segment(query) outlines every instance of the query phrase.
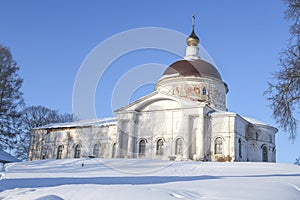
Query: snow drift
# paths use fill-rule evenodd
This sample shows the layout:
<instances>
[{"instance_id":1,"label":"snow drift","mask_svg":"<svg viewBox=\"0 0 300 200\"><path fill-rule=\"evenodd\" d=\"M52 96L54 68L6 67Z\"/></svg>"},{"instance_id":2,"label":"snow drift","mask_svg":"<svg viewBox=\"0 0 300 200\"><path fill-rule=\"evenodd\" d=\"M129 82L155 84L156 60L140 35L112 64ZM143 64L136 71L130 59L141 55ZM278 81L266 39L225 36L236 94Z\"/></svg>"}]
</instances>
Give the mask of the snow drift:
<instances>
[{"instance_id":1,"label":"snow drift","mask_svg":"<svg viewBox=\"0 0 300 200\"><path fill-rule=\"evenodd\" d=\"M171 199L188 199L192 200L203 199L300 199L300 167L295 165L268 163L230 163L194 162L190 161L184 162L177 162L154 160L126 159L67 159L65 160L48 160L6 164L6 171L2 172L2 180L0 180L0 199L37 199L41 200L78 199L144 199L162 199L166 200Z\"/></svg>"}]
</instances>

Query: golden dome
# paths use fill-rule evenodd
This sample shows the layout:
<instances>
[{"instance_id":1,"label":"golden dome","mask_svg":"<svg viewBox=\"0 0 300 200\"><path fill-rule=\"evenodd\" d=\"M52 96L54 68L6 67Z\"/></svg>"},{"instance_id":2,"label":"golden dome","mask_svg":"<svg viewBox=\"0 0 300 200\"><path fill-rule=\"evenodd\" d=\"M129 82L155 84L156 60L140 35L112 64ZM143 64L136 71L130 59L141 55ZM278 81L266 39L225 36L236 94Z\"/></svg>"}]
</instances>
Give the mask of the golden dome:
<instances>
[{"instance_id":1,"label":"golden dome","mask_svg":"<svg viewBox=\"0 0 300 200\"><path fill-rule=\"evenodd\" d=\"M190 35L186 40L188 46L198 46L199 42L199 38L197 36L194 31L194 29L193 29L191 34Z\"/></svg>"},{"instance_id":2,"label":"golden dome","mask_svg":"<svg viewBox=\"0 0 300 200\"><path fill-rule=\"evenodd\" d=\"M195 33L194 30L194 25L195 17L193 14L192 19L192 32L188 38L186 40L188 46L198 46L200 40L199 39Z\"/></svg>"}]
</instances>

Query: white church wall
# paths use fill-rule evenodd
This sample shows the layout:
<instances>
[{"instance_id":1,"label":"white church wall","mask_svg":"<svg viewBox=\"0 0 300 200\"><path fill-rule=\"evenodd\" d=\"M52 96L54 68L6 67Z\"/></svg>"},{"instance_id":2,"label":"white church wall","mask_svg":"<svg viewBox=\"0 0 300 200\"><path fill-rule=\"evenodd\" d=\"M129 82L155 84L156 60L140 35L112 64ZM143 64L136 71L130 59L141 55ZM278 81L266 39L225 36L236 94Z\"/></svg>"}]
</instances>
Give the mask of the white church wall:
<instances>
[{"instance_id":1,"label":"white church wall","mask_svg":"<svg viewBox=\"0 0 300 200\"><path fill-rule=\"evenodd\" d=\"M189 158L195 160L199 160L201 159L199 154L200 152L199 146L198 146L200 142L202 142L200 135L202 127L200 127L200 119L199 121L200 116L198 115L189 115L189 117L190 123L189 121L190 126L189 131L191 135L190 140L190 150L189 148L190 153Z\"/></svg>"},{"instance_id":2,"label":"white church wall","mask_svg":"<svg viewBox=\"0 0 300 200\"><path fill-rule=\"evenodd\" d=\"M152 96L150 99L138 102L138 104L117 112L117 117L119 124L118 129L120 145L123 149L122 145L122 141L127 140L122 131L123 124L126 119L130 127L134 127L133 132L128 134L134 136L135 146L133 155L127 156L130 157L156 159L167 159L185 160L189 159L198 160L206 160L206 155L209 151L210 145L205 145L209 139L209 136L207 131L208 125L203 114L205 105L198 102L185 104L185 102L178 99L178 102L172 99L162 99L159 93L157 100ZM163 147L158 147L158 142L163 140ZM158 148L162 148L163 154L162 152L158 153ZM140 150L140 145L142 145L142 153ZM123 146L129 146L129 144L123 144ZM135 117L132 116L134 112Z\"/></svg>"},{"instance_id":3,"label":"white church wall","mask_svg":"<svg viewBox=\"0 0 300 200\"><path fill-rule=\"evenodd\" d=\"M230 114L223 112L225 113L221 113L213 114L211 118L211 157L212 161L231 161L234 157L234 121L233 119L234 115Z\"/></svg>"},{"instance_id":4,"label":"white church wall","mask_svg":"<svg viewBox=\"0 0 300 200\"><path fill-rule=\"evenodd\" d=\"M118 152L118 157L123 158L127 157L128 143L129 125L129 120L121 120L123 121L119 121L118 128L120 129L118 135L119 133L119 137L118 144L119 145Z\"/></svg>"},{"instance_id":5,"label":"white church wall","mask_svg":"<svg viewBox=\"0 0 300 200\"><path fill-rule=\"evenodd\" d=\"M263 161L263 147L267 148L267 161L272 162L276 162L275 136L276 130L271 127L263 125L251 125L237 114L225 112L215 113L209 115L211 108L204 106L179 108L160 110L153 110L149 107L145 110L126 113L121 113L125 120L120 120L118 125L113 125L102 127L81 127L49 129L38 129L32 132L31 143L29 155L30 160L43 159L54 159L58 158L58 147L62 146L61 158L74 158L76 145L80 143L81 147L80 157L92 156L104 158L120 157L117 151L116 143L120 145L124 142L123 147L124 151L123 158L132 158L165 159L188 160L186 159L212 161ZM145 152L142 156L139 151L139 141L145 140ZM157 153L157 144L159 140L163 141L161 153ZM216 140L221 137L221 150L218 146L218 152L216 152ZM99 143L99 154L94 156L94 147ZM180 152L176 154L176 147L178 150L177 139L180 139ZM121 127L127 135L117 131L117 127ZM241 154L240 152L239 139L241 142ZM129 137L132 137L130 142Z\"/></svg>"},{"instance_id":6,"label":"white church wall","mask_svg":"<svg viewBox=\"0 0 300 200\"><path fill-rule=\"evenodd\" d=\"M159 158L168 159L169 156L175 156L174 147L174 142L177 137L183 137L184 134L182 124L183 118L181 110L158 110L150 111L140 111L138 115L138 122L136 128L138 142L143 138L147 140L146 147L146 154L140 156L147 158L155 158L155 157ZM163 139L164 143L164 151L163 155L158 155L156 152L156 144L159 139ZM139 152L139 147L137 144L136 152Z\"/></svg>"},{"instance_id":7,"label":"white church wall","mask_svg":"<svg viewBox=\"0 0 300 200\"><path fill-rule=\"evenodd\" d=\"M252 125L248 127L248 132L249 142L248 147L249 157L249 161L256 162L263 162L261 161L268 162L276 162L276 153L275 138L275 134L277 130L272 127L261 125ZM264 159L263 155L264 155L263 149L264 151L266 147L267 153L267 159Z\"/></svg>"},{"instance_id":8,"label":"white church wall","mask_svg":"<svg viewBox=\"0 0 300 200\"><path fill-rule=\"evenodd\" d=\"M179 103L171 99L167 99L164 95L162 96L158 94L157 97L151 98L144 101L140 101L136 104L134 104L129 108L116 113L119 124L119 130L118 130L120 141L128 140L123 136L122 129L124 129L122 125L126 119L128 123L128 126L133 127L128 135L132 135L134 139L132 144L120 144L121 148L123 146L133 147L131 155L129 151L122 153L128 155L128 157L133 157L155 159L168 159L174 155L174 142L176 137L183 137L182 118L183 116L181 112ZM163 144L160 148L158 153L158 142L162 141ZM143 150L144 151L140 152L140 143L142 139ZM127 119L134 119L135 120L129 120ZM132 113L134 113L134 118Z\"/></svg>"},{"instance_id":9,"label":"white church wall","mask_svg":"<svg viewBox=\"0 0 300 200\"><path fill-rule=\"evenodd\" d=\"M111 126L101 127L83 127L51 129L39 129L32 131L31 136L31 146L29 154L29 160L45 159L70 158L75 158L75 153L76 145L80 146L79 158L84 157L98 157L107 158L111 157L111 148L113 144L116 139L116 129L115 124ZM99 154L94 156L94 148L97 143L99 146ZM58 148L61 147L61 151L59 154Z\"/></svg>"},{"instance_id":10,"label":"white church wall","mask_svg":"<svg viewBox=\"0 0 300 200\"><path fill-rule=\"evenodd\" d=\"M249 123L243 118L238 115L236 115L234 119L235 121L234 125L235 139L235 161L246 162L248 159L248 141L246 137L246 135Z\"/></svg>"},{"instance_id":11,"label":"white church wall","mask_svg":"<svg viewBox=\"0 0 300 200\"><path fill-rule=\"evenodd\" d=\"M36 131L31 131L30 145L29 150L28 156L28 160L38 160L40 159L41 151L41 145L39 141L40 141L40 137L46 133L46 131L44 130L34 130Z\"/></svg>"},{"instance_id":12,"label":"white church wall","mask_svg":"<svg viewBox=\"0 0 300 200\"><path fill-rule=\"evenodd\" d=\"M207 155L209 152L210 145L206 145L209 139L210 132L208 130L208 120L206 116L207 110L207 108L203 105L199 105L196 107L192 107L184 109L184 116L186 116L185 120L183 121L185 122L183 126L185 131L185 146L186 144L185 149L186 151L184 159L200 160L204 161L207 160Z\"/></svg>"}]
</instances>

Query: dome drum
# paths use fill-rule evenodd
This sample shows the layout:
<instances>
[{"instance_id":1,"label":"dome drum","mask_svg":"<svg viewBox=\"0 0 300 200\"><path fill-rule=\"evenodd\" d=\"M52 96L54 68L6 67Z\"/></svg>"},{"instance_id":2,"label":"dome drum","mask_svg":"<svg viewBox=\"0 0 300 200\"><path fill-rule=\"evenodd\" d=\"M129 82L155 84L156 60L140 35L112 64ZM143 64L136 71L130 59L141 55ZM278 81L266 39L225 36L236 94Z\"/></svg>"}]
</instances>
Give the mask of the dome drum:
<instances>
[{"instance_id":1,"label":"dome drum","mask_svg":"<svg viewBox=\"0 0 300 200\"><path fill-rule=\"evenodd\" d=\"M187 99L193 101L202 102L206 102L210 106L215 108L219 110L226 110L226 89L223 82L215 79L206 78L198 77L171 77L167 78L162 78L157 84L155 90L161 93L173 96L177 98Z\"/></svg>"}]
</instances>

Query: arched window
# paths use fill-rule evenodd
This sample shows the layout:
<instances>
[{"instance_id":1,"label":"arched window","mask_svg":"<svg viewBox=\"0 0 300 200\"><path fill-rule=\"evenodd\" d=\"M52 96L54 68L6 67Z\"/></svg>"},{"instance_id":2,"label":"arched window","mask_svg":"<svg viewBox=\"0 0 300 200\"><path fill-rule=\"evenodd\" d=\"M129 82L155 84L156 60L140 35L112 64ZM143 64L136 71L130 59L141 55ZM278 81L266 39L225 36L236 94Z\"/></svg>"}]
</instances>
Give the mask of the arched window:
<instances>
[{"instance_id":1,"label":"arched window","mask_svg":"<svg viewBox=\"0 0 300 200\"><path fill-rule=\"evenodd\" d=\"M272 143L272 137L273 136L269 135L269 142Z\"/></svg>"},{"instance_id":2,"label":"arched window","mask_svg":"<svg viewBox=\"0 0 300 200\"><path fill-rule=\"evenodd\" d=\"M63 145L59 145L57 151L57 159L61 159L62 157Z\"/></svg>"},{"instance_id":3,"label":"arched window","mask_svg":"<svg viewBox=\"0 0 300 200\"><path fill-rule=\"evenodd\" d=\"M242 157L242 145L241 138L239 138L238 142L239 156L241 159Z\"/></svg>"},{"instance_id":4,"label":"arched window","mask_svg":"<svg viewBox=\"0 0 300 200\"><path fill-rule=\"evenodd\" d=\"M93 151L93 155L97 158L99 157L100 147L100 145L99 144L95 144L94 147Z\"/></svg>"},{"instance_id":5,"label":"arched window","mask_svg":"<svg viewBox=\"0 0 300 200\"><path fill-rule=\"evenodd\" d=\"M264 162L268 162L268 150L267 146L263 146L262 149L262 161Z\"/></svg>"},{"instance_id":6,"label":"arched window","mask_svg":"<svg viewBox=\"0 0 300 200\"><path fill-rule=\"evenodd\" d=\"M205 87L203 87L202 90L202 95L206 95L207 92Z\"/></svg>"},{"instance_id":7,"label":"arched window","mask_svg":"<svg viewBox=\"0 0 300 200\"><path fill-rule=\"evenodd\" d=\"M223 152L223 141L221 137L217 137L215 140L215 154L222 154Z\"/></svg>"},{"instance_id":8,"label":"arched window","mask_svg":"<svg viewBox=\"0 0 300 200\"><path fill-rule=\"evenodd\" d=\"M116 143L113 143L112 146L112 157L113 159L116 155L115 156L116 152Z\"/></svg>"},{"instance_id":9,"label":"arched window","mask_svg":"<svg viewBox=\"0 0 300 200\"><path fill-rule=\"evenodd\" d=\"M162 139L160 139L157 141L156 148L156 154L159 155L163 155L164 151L163 153L163 147L164 143Z\"/></svg>"},{"instance_id":10,"label":"arched window","mask_svg":"<svg viewBox=\"0 0 300 200\"><path fill-rule=\"evenodd\" d=\"M255 133L255 139L258 140L258 133Z\"/></svg>"},{"instance_id":11,"label":"arched window","mask_svg":"<svg viewBox=\"0 0 300 200\"><path fill-rule=\"evenodd\" d=\"M183 152L183 140L180 138L178 138L175 143L175 154L177 155L181 155Z\"/></svg>"},{"instance_id":12,"label":"arched window","mask_svg":"<svg viewBox=\"0 0 300 200\"><path fill-rule=\"evenodd\" d=\"M81 152L81 148L80 144L77 144L75 147L74 158L80 158Z\"/></svg>"},{"instance_id":13,"label":"arched window","mask_svg":"<svg viewBox=\"0 0 300 200\"><path fill-rule=\"evenodd\" d=\"M141 141L140 139L139 146L139 154L140 156L144 156L145 154L146 146L146 142L143 138Z\"/></svg>"}]
</instances>

